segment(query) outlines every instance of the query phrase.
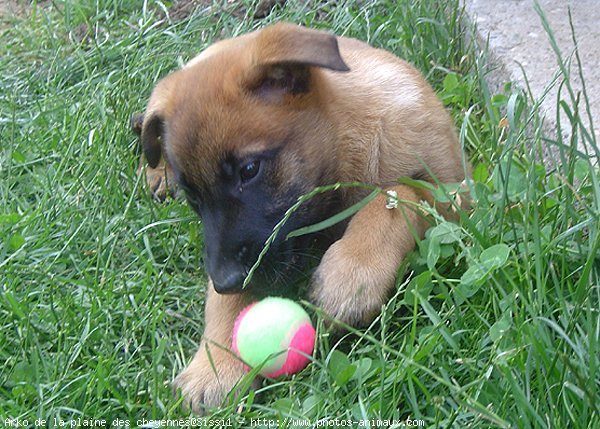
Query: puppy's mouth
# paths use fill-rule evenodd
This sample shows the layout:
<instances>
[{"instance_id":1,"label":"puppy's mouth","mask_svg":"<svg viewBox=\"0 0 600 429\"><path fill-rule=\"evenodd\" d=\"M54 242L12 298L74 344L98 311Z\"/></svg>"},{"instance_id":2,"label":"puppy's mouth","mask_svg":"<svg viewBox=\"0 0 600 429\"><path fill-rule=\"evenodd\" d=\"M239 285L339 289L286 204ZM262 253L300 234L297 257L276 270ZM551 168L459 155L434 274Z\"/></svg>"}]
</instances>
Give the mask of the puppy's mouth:
<instances>
[{"instance_id":1,"label":"puppy's mouth","mask_svg":"<svg viewBox=\"0 0 600 429\"><path fill-rule=\"evenodd\" d=\"M260 296L281 295L285 296L296 293L299 287L310 279L312 268L318 261L317 252L312 248L310 238L296 238L282 243L278 246L270 248L258 263L253 271L252 266L257 262L260 251L256 252L255 257L251 257L235 268L229 269L225 275L220 277L211 275L216 292L220 294L232 294L248 292ZM250 276L249 282L245 280Z\"/></svg>"}]
</instances>

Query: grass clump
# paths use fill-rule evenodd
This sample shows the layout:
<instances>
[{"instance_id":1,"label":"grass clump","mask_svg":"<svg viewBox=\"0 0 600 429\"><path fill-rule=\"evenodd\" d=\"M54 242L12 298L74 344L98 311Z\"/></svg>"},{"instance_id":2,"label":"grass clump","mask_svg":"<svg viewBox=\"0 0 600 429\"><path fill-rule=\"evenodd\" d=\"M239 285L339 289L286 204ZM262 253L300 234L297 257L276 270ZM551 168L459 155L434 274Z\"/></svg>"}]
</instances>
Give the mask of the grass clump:
<instances>
[{"instance_id":1,"label":"grass clump","mask_svg":"<svg viewBox=\"0 0 600 429\"><path fill-rule=\"evenodd\" d=\"M599 423L599 242L600 189L595 161L599 151L593 131L580 120L586 113L585 94L577 94L570 86L567 66L558 80L567 98L559 102L573 132L569 139L545 133L536 101L523 91L507 87L504 93L491 94L485 83L486 60L463 42L458 1L289 2L260 23L251 19L253 2L244 2L247 12L240 14L234 5L203 9L181 21L170 20L162 2L88 1L38 5L2 29L0 52L0 288L0 418L5 419L127 419L135 426L137 421L186 417L167 385L194 352L200 338L205 274L201 267L202 229L186 206L175 200L159 206L146 197L137 170L136 141L127 127L131 112L141 111L155 81L215 40L284 19L356 37L398 53L423 71L452 111L473 166L473 181L468 188L475 207L456 225L439 219L407 263L396 294L370 329L352 332L339 343L321 336L314 364L292 379L265 383L260 402L252 394L227 405L211 417L229 419L234 427L263 426L293 427L301 422L351 422L350 426L377 427L377 421L416 419L435 427L596 427ZM546 162L541 154L551 146L559 162Z\"/></svg>"}]
</instances>

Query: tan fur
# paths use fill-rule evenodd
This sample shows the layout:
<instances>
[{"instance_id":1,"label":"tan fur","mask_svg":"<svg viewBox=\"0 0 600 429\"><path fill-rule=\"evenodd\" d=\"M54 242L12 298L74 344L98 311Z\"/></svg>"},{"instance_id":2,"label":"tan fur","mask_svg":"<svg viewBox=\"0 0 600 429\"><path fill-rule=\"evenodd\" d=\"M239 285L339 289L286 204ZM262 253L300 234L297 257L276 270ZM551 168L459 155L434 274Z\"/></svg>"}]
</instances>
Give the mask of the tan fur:
<instances>
[{"instance_id":1,"label":"tan fur","mask_svg":"<svg viewBox=\"0 0 600 429\"><path fill-rule=\"evenodd\" d=\"M166 197L168 195L174 196L177 191L173 175L169 164L162 158L154 169L150 167L142 160L137 170L137 174L145 174L145 179L147 188L152 197L159 201L163 201Z\"/></svg>"},{"instance_id":2,"label":"tan fur","mask_svg":"<svg viewBox=\"0 0 600 429\"><path fill-rule=\"evenodd\" d=\"M259 31L214 44L178 71L163 79L152 94L145 116L142 139L152 169L160 162L160 134L165 134L166 145L162 149L163 157L174 163L197 187L210 187L216 180L218 161L226 153L244 154L257 152L286 142L286 149L278 161L277 182L289 186L299 186L307 192L317 183L363 181L396 191L403 204L397 209L387 209L385 196L377 197L352 218L344 235L327 250L313 278L309 296L330 315L350 324L368 323L377 315L393 287L397 270L403 258L415 246L415 237L422 237L429 223L416 207L423 200L433 203L430 196L397 182L399 177L428 178L426 164L440 182L461 182L464 178L460 148L451 119L430 87L413 67L390 53L353 39L343 38L289 24L277 24ZM230 345L233 319L248 300L243 295L218 296L209 285L206 306L206 328L198 352L186 370L175 380L175 384L196 410L200 402L217 406L243 374L243 368L232 355L210 344L216 343L227 349ZM353 191L344 191L345 206L358 200L363 194ZM286 80L309 85L310 91L301 86L293 93L285 86ZM217 374L212 370L205 349L208 343Z\"/></svg>"}]
</instances>

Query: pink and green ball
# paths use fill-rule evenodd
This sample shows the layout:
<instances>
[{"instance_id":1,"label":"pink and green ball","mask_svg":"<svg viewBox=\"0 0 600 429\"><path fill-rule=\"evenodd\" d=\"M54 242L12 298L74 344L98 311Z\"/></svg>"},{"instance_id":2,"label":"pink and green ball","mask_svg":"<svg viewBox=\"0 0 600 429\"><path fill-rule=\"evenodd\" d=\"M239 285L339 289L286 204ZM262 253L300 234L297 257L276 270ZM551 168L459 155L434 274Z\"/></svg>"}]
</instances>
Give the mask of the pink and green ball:
<instances>
[{"instance_id":1,"label":"pink and green ball","mask_svg":"<svg viewBox=\"0 0 600 429\"><path fill-rule=\"evenodd\" d=\"M298 304L291 300L283 298L269 297L248 306L240 313L235 322L233 333L233 351L248 365L253 368L261 367L260 373L265 376L273 378L296 373L303 369L310 362L308 357L313 354L315 342L315 330L306 311Z\"/></svg>"}]
</instances>

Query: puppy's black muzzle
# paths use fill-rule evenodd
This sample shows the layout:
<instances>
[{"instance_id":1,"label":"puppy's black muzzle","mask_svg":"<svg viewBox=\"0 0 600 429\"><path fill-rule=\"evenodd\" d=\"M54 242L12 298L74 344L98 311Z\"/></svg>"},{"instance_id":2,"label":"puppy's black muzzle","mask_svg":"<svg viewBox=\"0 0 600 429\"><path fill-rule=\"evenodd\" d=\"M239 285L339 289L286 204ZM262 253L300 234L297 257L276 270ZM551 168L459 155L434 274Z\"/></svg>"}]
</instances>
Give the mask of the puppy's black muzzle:
<instances>
[{"instance_id":1,"label":"puppy's black muzzle","mask_svg":"<svg viewBox=\"0 0 600 429\"><path fill-rule=\"evenodd\" d=\"M227 275L222 278L218 278L212 277L214 288L217 293L222 294L233 294L242 292L243 288L243 284L245 279L245 273L241 271L238 270L234 271L230 271Z\"/></svg>"}]
</instances>

